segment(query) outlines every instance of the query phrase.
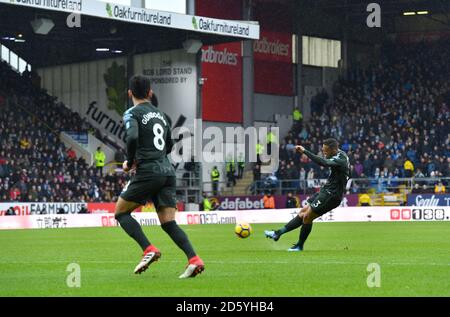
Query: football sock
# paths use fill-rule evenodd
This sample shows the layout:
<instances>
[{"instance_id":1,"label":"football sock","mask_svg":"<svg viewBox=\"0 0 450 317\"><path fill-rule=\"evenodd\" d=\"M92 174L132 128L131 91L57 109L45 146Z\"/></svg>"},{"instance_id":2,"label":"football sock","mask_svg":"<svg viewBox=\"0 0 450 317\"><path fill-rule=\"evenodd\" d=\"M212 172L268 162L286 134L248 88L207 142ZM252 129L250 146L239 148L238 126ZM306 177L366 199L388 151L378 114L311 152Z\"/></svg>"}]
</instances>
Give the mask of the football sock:
<instances>
[{"instance_id":1,"label":"football sock","mask_svg":"<svg viewBox=\"0 0 450 317\"><path fill-rule=\"evenodd\" d=\"M299 241L298 245L303 249L304 244L310 233L312 229L312 225L314 224L310 223L312 224L303 224L302 228L301 228L299 237Z\"/></svg>"},{"instance_id":2,"label":"football sock","mask_svg":"<svg viewBox=\"0 0 450 317\"><path fill-rule=\"evenodd\" d=\"M128 235L134 239L140 246L144 251L151 244L145 235L141 227L137 221L132 217L130 213L119 213L121 214L116 214L115 218L120 224L120 225Z\"/></svg>"},{"instance_id":3,"label":"football sock","mask_svg":"<svg viewBox=\"0 0 450 317\"><path fill-rule=\"evenodd\" d=\"M161 225L162 229L165 231L181 250L185 253L188 258L189 259L195 256L196 256L196 254L186 234L177 224L175 220L172 220Z\"/></svg>"},{"instance_id":4,"label":"football sock","mask_svg":"<svg viewBox=\"0 0 450 317\"><path fill-rule=\"evenodd\" d=\"M276 231L275 233L280 236L281 235L288 232L293 230L299 227L303 224L303 219L301 218L297 215L282 228Z\"/></svg>"}]
</instances>

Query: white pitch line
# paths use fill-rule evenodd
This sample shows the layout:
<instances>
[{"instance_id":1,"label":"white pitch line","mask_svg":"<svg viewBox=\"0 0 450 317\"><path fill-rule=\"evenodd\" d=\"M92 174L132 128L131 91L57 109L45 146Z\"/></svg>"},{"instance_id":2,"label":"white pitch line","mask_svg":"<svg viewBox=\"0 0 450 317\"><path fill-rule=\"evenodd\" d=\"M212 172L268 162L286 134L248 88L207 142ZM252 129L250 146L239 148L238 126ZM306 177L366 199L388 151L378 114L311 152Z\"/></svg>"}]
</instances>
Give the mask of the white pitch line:
<instances>
[{"instance_id":1,"label":"white pitch line","mask_svg":"<svg viewBox=\"0 0 450 317\"><path fill-rule=\"evenodd\" d=\"M210 261L205 261L206 264L210 263L215 264L310 264L333 265L367 265L373 262L362 262L340 261L301 261L297 262L285 261L250 261L246 260L240 261L217 261L214 260ZM96 261L84 260L78 261L72 260L74 261L68 260L70 261L40 261L14 262L0 261L0 264L68 264L72 263L89 264L128 264L137 263L139 260L133 261ZM398 266L450 266L450 263L437 263L433 262L429 263L417 262L390 262L386 263L380 262L379 265ZM172 263L185 263L181 261L168 260L166 261L162 259L161 262Z\"/></svg>"}]
</instances>

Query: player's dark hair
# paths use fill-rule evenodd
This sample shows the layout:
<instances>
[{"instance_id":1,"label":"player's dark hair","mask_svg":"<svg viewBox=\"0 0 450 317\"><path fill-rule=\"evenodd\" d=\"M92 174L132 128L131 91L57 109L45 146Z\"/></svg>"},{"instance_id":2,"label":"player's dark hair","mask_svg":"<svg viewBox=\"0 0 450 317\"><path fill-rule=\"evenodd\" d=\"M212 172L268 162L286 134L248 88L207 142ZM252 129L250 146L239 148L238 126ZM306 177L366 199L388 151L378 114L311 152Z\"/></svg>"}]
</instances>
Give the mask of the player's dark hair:
<instances>
[{"instance_id":1,"label":"player's dark hair","mask_svg":"<svg viewBox=\"0 0 450 317\"><path fill-rule=\"evenodd\" d=\"M338 149L338 141L336 139L332 138L328 138L323 141L323 144L328 146L329 148L334 150Z\"/></svg>"},{"instance_id":2,"label":"player's dark hair","mask_svg":"<svg viewBox=\"0 0 450 317\"><path fill-rule=\"evenodd\" d=\"M152 96L151 100L151 104L156 107L158 107L158 105L159 103L155 93L153 93Z\"/></svg>"},{"instance_id":3,"label":"player's dark hair","mask_svg":"<svg viewBox=\"0 0 450 317\"><path fill-rule=\"evenodd\" d=\"M147 98L150 90L151 89L150 80L148 77L141 75L134 75L130 80L129 84L129 88L131 91L134 97L138 99L143 99Z\"/></svg>"}]
</instances>

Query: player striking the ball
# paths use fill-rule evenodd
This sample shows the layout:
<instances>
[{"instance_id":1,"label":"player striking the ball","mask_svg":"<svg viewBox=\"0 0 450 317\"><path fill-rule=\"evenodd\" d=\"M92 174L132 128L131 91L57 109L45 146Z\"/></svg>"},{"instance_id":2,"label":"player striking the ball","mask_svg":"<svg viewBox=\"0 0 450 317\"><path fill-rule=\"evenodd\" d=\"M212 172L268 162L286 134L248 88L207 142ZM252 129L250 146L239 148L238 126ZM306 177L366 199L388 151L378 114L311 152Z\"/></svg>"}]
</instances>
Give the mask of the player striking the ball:
<instances>
[{"instance_id":1,"label":"player striking the ball","mask_svg":"<svg viewBox=\"0 0 450 317\"><path fill-rule=\"evenodd\" d=\"M346 185L350 175L350 166L349 159L345 152L339 149L337 140L331 138L324 140L322 149L325 159L305 149L303 146L297 145L294 149L308 156L311 160L320 165L330 168L331 172L326 183L319 192L315 194L307 200L308 204L300 210L299 214L279 230L265 230L265 236L276 241L284 234L297 228L302 226L300 233L298 242L287 251L302 251L305 242L312 229L313 220L321 216L339 206L342 200Z\"/></svg>"},{"instance_id":2,"label":"player striking the ball","mask_svg":"<svg viewBox=\"0 0 450 317\"><path fill-rule=\"evenodd\" d=\"M138 222L131 216L131 212L151 199L156 207L158 217L162 228L186 255L188 259L188 266L180 278L194 277L204 270L204 263L195 252L186 234L177 224L175 220L176 207L175 194L176 181L175 176L175 171L166 155L171 152L173 145L171 134L171 120L167 115L151 104L150 100L156 100L150 86L150 79L144 76L134 76L130 81L130 88L127 95L132 99L134 106L125 112L123 120L126 128L126 137L127 159L123 164L123 171L137 170L135 174L124 188L117 202L115 210L115 217L127 234L133 238L140 246L144 252L142 259L133 272L139 274L145 271L150 265L161 257L160 251L149 242Z\"/></svg>"}]
</instances>

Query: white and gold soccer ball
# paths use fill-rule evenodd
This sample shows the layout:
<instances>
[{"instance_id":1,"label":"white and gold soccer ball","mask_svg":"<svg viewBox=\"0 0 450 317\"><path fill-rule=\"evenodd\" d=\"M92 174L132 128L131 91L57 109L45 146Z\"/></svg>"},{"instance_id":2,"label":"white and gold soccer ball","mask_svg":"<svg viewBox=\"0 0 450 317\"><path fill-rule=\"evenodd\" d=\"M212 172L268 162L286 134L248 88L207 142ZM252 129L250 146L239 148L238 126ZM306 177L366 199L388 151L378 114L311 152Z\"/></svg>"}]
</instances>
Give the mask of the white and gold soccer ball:
<instances>
[{"instance_id":1,"label":"white and gold soccer ball","mask_svg":"<svg viewBox=\"0 0 450 317\"><path fill-rule=\"evenodd\" d=\"M250 224L246 223L238 223L235 227L235 234L240 238L247 238L251 235L252 231Z\"/></svg>"}]
</instances>

